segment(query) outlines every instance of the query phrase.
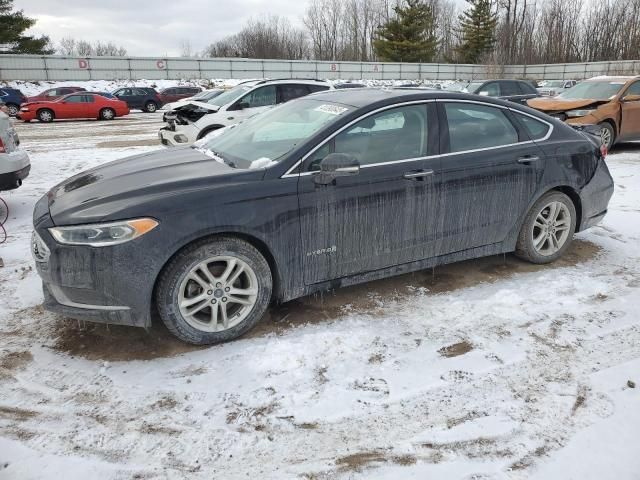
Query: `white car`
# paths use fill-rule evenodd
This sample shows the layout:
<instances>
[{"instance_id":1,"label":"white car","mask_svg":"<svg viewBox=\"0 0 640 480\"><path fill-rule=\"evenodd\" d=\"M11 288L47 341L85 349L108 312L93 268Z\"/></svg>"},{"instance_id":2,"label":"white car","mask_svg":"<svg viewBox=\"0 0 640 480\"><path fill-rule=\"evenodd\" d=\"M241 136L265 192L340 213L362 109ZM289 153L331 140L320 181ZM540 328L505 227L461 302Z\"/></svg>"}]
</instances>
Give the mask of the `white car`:
<instances>
[{"instance_id":1,"label":"white car","mask_svg":"<svg viewBox=\"0 0 640 480\"><path fill-rule=\"evenodd\" d=\"M547 80L540 82L538 89L537 90L540 96L549 96L553 97L561 93L565 90L571 88L577 84L577 81L573 80Z\"/></svg>"},{"instance_id":2,"label":"white car","mask_svg":"<svg viewBox=\"0 0 640 480\"><path fill-rule=\"evenodd\" d=\"M18 148L19 144L19 138L8 115L0 110L0 191L9 190L17 188L22 184L22 180L28 176L30 169L30 161L26 152Z\"/></svg>"},{"instance_id":3,"label":"white car","mask_svg":"<svg viewBox=\"0 0 640 480\"><path fill-rule=\"evenodd\" d=\"M163 116L163 120L166 121L166 114L180 107L188 104L192 102L210 102L216 97L225 92L225 89L215 88L213 89L205 90L191 97L185 98L174 102L168 103L163 106L163 110L166 110Z\"/></svg>"},{"instance_id":4,"label":"white car","mask_svg":"<svg viewBox=\"0 0 640 480\"><path fill-rule=\"evenodd\" d=\"M313 93L331 89L331 85L324 81L312 80L284 79L286 80L262 80L246 82L216 97L208 103L200 102L191 102L175 109L172 114L166 114L167 126L160 129L159 136L161 143L166 146L190 145L214 131L237 123L281 103Z\"/></svg>"}]
</instances>

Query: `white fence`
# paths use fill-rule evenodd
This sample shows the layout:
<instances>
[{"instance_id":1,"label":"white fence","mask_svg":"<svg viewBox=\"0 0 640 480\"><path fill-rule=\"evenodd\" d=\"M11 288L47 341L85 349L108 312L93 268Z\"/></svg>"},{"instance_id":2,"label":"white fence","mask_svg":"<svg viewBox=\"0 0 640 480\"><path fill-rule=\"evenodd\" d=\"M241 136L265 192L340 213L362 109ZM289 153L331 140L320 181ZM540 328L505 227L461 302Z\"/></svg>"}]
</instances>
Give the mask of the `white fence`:
<instances>
[{"instance_id":1,"label":"white fence","mask_svg":"<svg viewBox=\"0 0 640 480\"><path fill-rule=\"evenodd\" d=\"M531 65L511 65L507 66L451 64L399 63L303 61L211 58L89 57L41 56L31 55L0 55L0 80L51 81L71 80L162 79L217 79L240 78L308 78L331 79L426 80L465 80L491 78L582 79L598 75L615 74L636 74L640 72L640 61L632 61Z\"/></svg>"}]
</instances>

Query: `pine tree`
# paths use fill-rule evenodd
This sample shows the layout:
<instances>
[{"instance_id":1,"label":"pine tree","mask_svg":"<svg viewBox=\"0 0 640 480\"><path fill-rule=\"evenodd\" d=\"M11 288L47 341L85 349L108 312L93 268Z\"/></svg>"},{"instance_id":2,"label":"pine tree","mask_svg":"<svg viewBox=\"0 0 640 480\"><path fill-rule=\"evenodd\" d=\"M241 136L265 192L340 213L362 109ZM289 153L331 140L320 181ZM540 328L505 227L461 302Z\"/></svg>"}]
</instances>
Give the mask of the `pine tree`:
<instances>
[{"instance_id":1,"label":"pine tree","mask_svg":"<svg viewBox=\"0 0 640 480\"><path fill-rule=\"evenodd\" d=\"M492 51L496 40L497 13L492 11L492 0L466 0L471 6L459 16L461 43L458 49L459 60L463 63L478 63L483 60L484 56Z\"/></svg>"},{"instance_id":2,"label":"pine tree","mask_svg":"<svg viewBox=\"0 0 640 480\"><path fill-rule=\"evenodd\" d=\"M0 53L25 54L50 54L54 52L47 47L50 39L46 36L37 37L24 35L24 32L30 28L36 23L35 19L24 16L23 11L13 11L13 0L0 0Z\"/></svg>"},{"instance_id":3,"label":"pine tree","mask_svg":"<svg viewBox=\"0 0 640 480\"><path fill-rule=\"evenodd\" d=\"M421 0L406 0L406 6L399 5L394 7L395 17L382 26L378 27L377 38L374 42L374 49L379 59L385 61L410 62L431 62L436 54L438 41L435 35L434 18L432 8Z\"/></svg>"}]
</instances>

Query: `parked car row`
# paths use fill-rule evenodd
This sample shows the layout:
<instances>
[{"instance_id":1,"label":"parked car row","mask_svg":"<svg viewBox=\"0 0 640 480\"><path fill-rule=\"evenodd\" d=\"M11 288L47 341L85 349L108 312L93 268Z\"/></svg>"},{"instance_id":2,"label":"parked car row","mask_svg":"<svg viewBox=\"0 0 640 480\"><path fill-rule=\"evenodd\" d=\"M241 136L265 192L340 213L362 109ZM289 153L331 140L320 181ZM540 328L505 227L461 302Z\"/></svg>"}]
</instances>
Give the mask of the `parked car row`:
<instances>
[{"instance_id":1,"label":"parked car row","mask_svg":"<svg viewBox=\"0 0 640 480\"><path fill-rule=\"evenodd\" d=\"M108 105L101 101L99 107L94 95L99 95L107 99L120 101L126 105L129 110L138 109L147 112L153 112L167 104L197 95L208 94L209 90L204 92L200 87L189 87L185 86L165 88L158 93L154 88L146 87L126 87L120 88L111 93L107 92L88 92L84 87L70 86L49 88L35 96L26 97L20 90L6 87L0 88L0 104L4 106L10 116L16 116L26 121L36 119L46 122L66 118L86 118L109 119L125 114L122 105L114 103ZM90 97L77 96L84 94ZM219 89L213 92L218 93Z\"/></svg>"}]
</instances>

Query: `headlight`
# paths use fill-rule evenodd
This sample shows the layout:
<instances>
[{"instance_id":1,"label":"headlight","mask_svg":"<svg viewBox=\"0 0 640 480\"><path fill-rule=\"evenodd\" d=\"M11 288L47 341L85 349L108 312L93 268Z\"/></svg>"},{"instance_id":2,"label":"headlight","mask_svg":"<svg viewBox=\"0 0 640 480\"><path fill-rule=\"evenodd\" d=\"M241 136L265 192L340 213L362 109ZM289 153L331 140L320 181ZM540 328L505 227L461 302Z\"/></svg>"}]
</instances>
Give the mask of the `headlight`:
<instances>
[{"instance_id":1,"label":"headlight","mask_svg":"<svg viewBox=\"0 0 640 480\"><path fill-rule=\"evenodd\" d=\"M568 111L567 110L566 115L570 118L580 117L589 115L595 112L596 109L580 109L578 110L574 110Z\"/></svg>"},{"instance_id":2,"label":"headlight","mask_svg":"<svg viewBox=\"0 0 640 480\"><path fill-rule=\"evenodd\" d=\"M20 108L20 111L24 112L28 112L29 110L29 108L27 107L24 107Z\"/></svg>"},{"instance_id":3,"label":"headlight","mask_svg":"<svg viewBox=\"0 0 640 480\"><path fill-rule=\"evenodd\" d=\"M108 246L120 244L127 242L143 235L156 227L159 223L155 220L150 218L142 218L133 220L114 222L110 223L48 228L49 232L57 242L67 245L84 245L96 247Z\"/></svg>"}]
</instances>

